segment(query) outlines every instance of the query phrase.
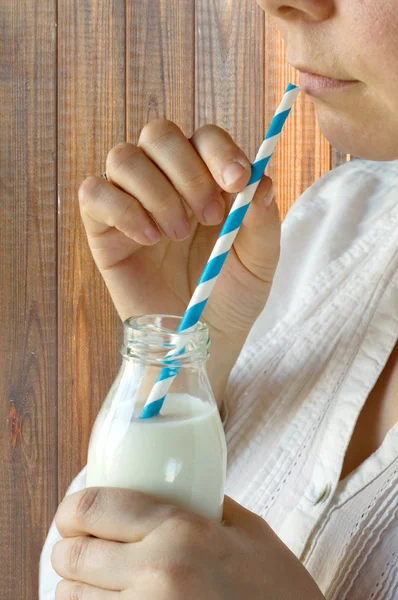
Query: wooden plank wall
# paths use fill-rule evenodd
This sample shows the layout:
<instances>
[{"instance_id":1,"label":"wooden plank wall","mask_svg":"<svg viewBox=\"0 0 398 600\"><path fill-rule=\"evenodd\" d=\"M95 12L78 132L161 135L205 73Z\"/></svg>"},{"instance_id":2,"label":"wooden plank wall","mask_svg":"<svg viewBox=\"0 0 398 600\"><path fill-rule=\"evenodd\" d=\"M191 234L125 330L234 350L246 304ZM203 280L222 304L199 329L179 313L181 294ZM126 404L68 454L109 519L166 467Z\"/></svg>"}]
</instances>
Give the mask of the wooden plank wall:
<instances>
[{"instance_id":1,"label":"wooden plank wall","mask_svg":"<svg viewBox=\"0 0 398 600\"><path fill-rule=\"evenodd\" d=\"M40 546L57 504L57 282L56 161L56 6L54 0L27 0L1 3L1 51L0 121L2 126L0 142L0 361L0 527L1 534L0 599L5 600L36 598L37 566Z\"/></svg>"},{"instance_id":2,"label":"wooden plank wall","mask_svg":"<svg viewBox=\"0 0 398 600\"><path fill-rule=\"evenodd\" d=\"M227 129L252 159L287 83L297 78L285 62L281 39L272 21L264 16L254 0L14 0L1 3L0 12L2 37L0 105L2 129L0 186L0 328L2 332L0 358L0 523L3 551L0 563L0 600L31 600L37 597L37 567L41 547L58 502L72 478L84 464L91 425L118 368L121 325L91 258L79 216L77 193L80 182L88 175L102 172L108 150L123 139L135 143L145 122L162 115L177 122L188 137L203 123L216 123ZM310 102L301 96L287 125L268 172L273 176L282 217L295 199L319 176L348 158L332 149L320 134Z\"/></svg>"}]
</instances>

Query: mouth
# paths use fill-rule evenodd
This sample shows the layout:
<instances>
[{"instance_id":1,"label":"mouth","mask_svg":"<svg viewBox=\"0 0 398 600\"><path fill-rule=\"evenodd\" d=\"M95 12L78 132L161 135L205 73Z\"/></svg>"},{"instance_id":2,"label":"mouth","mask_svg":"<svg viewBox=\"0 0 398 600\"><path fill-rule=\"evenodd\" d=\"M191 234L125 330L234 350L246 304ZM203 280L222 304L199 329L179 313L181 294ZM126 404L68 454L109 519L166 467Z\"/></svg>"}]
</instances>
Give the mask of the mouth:
<instances>
[{"instance_id":1,"label":"mouth","mask_svg":"<svg viewBox=\"0 0 398 600\"><path fill-rule=\"evenodd\" d=\"M359 83L359 80L347 79L340 79L326 76L311 72L308 68L292 66L300 72L299 82L299 86L303 91L309 95L317 97L333 91L345 89Z\"/></svg>"}]
</instances>

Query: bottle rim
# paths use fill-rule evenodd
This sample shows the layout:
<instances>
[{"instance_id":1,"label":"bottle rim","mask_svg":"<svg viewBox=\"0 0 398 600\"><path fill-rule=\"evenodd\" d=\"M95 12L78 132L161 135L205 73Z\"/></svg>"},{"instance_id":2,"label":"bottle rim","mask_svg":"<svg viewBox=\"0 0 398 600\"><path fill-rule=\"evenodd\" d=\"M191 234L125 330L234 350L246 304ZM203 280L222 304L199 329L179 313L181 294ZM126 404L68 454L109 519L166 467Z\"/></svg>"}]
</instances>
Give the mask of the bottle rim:
<instances>
[{"instance_id":1,"label":"bottle rim","mask_svg":"<svg viewBox=\"0 0 398 600\"><path fill-rule=\"evenodd\" d=\"M139 360L146 363L161 366L170 366L177 361L179 366L185 366L193 362L207 360L208 356L208 350L210 343L207 325L200 321L189 330L178 332L178 327L182 319L180 316L156 313L133 316L124 321L124 338L121 353L124 358ZM167 358L168 353L173 353L174 357Z\"/></svg>"}]
</instances>

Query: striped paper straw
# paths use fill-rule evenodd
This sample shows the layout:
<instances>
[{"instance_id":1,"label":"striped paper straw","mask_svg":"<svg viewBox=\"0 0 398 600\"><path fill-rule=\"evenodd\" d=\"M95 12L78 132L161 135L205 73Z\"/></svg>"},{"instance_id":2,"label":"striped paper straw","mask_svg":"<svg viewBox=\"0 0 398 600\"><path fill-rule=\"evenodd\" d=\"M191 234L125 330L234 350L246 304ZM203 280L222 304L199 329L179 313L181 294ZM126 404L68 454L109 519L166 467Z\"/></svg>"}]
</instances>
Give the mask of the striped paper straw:
<instances>
[{"instance_id":1,"label":"striped paper straw","mask_svg":"<svg viewBox=\"0 0 398 600\"><path fill-rule=\"evenodd\" d=\"M237 195L196 288L178 329L178 332L188 333L194 329L200 318L219 274L230 250L261 179L281 134L282 128L300 91L297 86L289 84L281 102L274 116L269 129L253 163L251 177L245 189ZM164 367L149 396L140 418L148 418L158 415L171 385L178 372L178 367ZM181 346L173 349L165 358L169 358L173 363L173 358L184 352L184 342L181 340Z\"/></svg>"}]
</instances>

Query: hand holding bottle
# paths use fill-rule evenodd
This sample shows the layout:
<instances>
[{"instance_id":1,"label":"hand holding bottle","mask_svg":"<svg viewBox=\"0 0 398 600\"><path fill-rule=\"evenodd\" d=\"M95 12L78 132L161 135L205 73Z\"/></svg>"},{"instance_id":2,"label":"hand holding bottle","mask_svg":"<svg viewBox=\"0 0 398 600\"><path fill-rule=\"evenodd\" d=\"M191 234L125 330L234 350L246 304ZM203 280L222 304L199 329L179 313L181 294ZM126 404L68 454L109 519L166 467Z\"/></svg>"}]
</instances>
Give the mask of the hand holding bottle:
<instances>
[{"instance_id":1,"label":"hand holding bottle","mask_svg":"<svg viewBox=\"0 0 398 600\"><path fill-rule=\"evenodd\" d=\"M218 523L196 516L133 491L114 488L89 488L65 498L58 511L56 518L57 527L64 539L54 546L52 558L53 566L64 580L58 585L56 599L76 597L109 600L122 596L126 600L139 600L149 598L155 600L201 600L205 599L224 600L325 600L310 574L261 517L250 512L229 498L225 498L223 523Z\"/></svg>"}]
</instances>

